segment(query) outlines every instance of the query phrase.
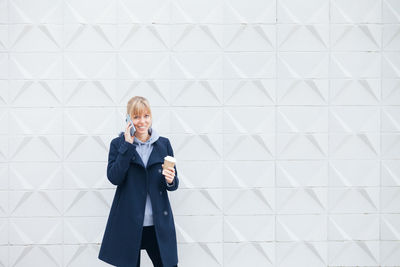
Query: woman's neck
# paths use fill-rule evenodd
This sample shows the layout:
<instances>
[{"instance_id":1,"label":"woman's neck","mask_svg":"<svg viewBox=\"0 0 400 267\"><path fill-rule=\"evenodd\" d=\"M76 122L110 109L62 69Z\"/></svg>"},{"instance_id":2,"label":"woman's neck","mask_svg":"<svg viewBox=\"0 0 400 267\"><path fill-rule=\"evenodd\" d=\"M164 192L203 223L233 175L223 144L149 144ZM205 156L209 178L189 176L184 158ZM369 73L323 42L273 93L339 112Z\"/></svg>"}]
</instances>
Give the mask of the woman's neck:
<instances>
[{"instance_id":1,"label":"woman's neck","mask_svg":"<svg viewBox=\"0 0 400 267\"><path fill-rule=\"evenodd\" d=\"M150 138L150 134L147 133L143 134L139 134L135 133L135 137L139 139L140 141L145 142Z\"/></svg>"}]
</instances>

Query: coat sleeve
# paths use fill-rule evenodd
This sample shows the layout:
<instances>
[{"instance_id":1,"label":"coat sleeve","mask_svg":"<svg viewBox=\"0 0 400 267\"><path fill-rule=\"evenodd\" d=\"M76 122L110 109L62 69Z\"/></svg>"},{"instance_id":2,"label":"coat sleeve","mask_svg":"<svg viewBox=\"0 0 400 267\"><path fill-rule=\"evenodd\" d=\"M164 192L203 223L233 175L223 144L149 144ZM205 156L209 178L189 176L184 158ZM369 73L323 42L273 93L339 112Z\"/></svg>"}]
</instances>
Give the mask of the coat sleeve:
<instances>
[{"instance_id":1,"label":"coat sleeve","mask_svg":"<svg viewBox=\"0 0 400 267\"><path fill-rule=\"evenodd\" d=\"M136 149L134 145L129 143L125 141L121 142L121 144L118 148L118 140L111 141L108 159L107 172L107 177L110 182L115 185L119 185L122 184L126 176L128 169L130 165L130 161L134 154L135 149Z\"/></svg>"},{"instance_id":2,"label":"coat sleeve","mask_svg":"<svg viewBox=\"0 0 400 267\"><path fill-rule=\"evenodd\" d=\"M169 191L174 191L178 189L179 185L179 181L176 165L174 166L175 172L175 176L172 184L168 184L167 181L165 181L166 185L166 189ZM171 145L169 139L167 139L167 151L170 156L174 157L174 153Z\"/></svg>"}]
</instances>

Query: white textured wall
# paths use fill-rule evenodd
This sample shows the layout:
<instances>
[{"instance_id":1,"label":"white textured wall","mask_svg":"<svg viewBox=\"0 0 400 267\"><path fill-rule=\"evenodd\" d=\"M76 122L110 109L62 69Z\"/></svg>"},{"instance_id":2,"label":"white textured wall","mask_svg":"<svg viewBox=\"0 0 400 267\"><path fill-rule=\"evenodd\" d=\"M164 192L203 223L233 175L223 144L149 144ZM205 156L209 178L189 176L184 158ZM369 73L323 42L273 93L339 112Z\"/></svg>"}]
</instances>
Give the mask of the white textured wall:
<instances>
[{"instance_id":1,"label":"white textured wall","mask_svg":"<svg viewBox=\"0 0 400 267\"><path fill-rule=\"evenodd\" d=\"M150 100L154 114L154 125L161 134L170 138L176 154L181 182L180 190L169 194L173 207L177 229L180 267L245 266L400 266L400 0L93 0L89 1L23 0L0 0L0 266L30 267L71 266L108 266L96 258L115 188L108 181L105 173L110 140L123 130L125 105L130 97L141 94ZM143 251L142 260L144 266L151 266L147 256Z\"/></svg>"}]
</instances>

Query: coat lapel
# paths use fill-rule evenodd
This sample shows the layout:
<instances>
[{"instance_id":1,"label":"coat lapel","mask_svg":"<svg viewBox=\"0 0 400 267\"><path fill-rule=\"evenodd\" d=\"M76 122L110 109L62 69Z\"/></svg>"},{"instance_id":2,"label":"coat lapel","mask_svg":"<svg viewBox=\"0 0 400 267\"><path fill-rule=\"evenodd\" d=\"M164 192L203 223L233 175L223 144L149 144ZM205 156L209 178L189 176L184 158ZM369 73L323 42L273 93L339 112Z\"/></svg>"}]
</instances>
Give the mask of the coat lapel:
<instances>
[{"instance_id":1,"label":"coat lapel","mask_svg":"<svg viewBox=\"0 0 400 267\"><path fill-rule=\"evenodd\" d=\"M149 167L154 164L159 163L163 163L164 160L162 156L163 155L161 146L159 140L159 138L157 141L153 143L153 149L150 155L147 163L147 167Z\"/></svg>"},{"instance_id":2,"label":"coat lapel","mask_svg":"<svg viewBox=\"0 0 400 267\"><path fill-rule=\"evenodd\" d=\"M162 148L158 139L157 141L153 143L153 148L148 160L147 164L147 168L154 164L158 163L162 163L164 162L164 158L162 156ZM144 164L140 156L135 149L134 155L131 160L132 163L142 166L144 168L145 168Z\"/></svg>"},{"instance_id":3,"label":"coat lapel","mask_svg":"<svg viewBox=\"0 0 400 267\"><path fill-rule=\"evenodd\" d=\"M137 152L135 148L134 155L131 160L132 163L137 164L143 167L143 169L144 167L145 169L144 164L141 158Z\"/></svg>"}]
</instances>

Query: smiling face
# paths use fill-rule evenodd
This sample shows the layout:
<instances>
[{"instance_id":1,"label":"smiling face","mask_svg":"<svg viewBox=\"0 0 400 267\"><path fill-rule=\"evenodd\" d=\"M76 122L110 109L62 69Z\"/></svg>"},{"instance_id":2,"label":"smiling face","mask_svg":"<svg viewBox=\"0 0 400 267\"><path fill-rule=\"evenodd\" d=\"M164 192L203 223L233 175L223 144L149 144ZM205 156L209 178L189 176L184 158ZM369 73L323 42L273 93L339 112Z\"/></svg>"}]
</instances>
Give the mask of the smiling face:
<instances>
[{"instance_id":1,"label":"smiling face","mask_svg":"<svg viewBox=\"0 0 400 267\"><path fill-rule=\"evenodd\" d=\"M129 114L136 129L136 134L141 135L147 135L148 131L151 126L152 122L152 114L150 106L148 100L143 97L139 96L135 96L128 101L127 108L127 114Z\"/></svg>"},{"instance_id":2,"label":"smiling face","mask_svg":"<svg viewBox=\"0 0 400 267\"><path fill-rule=\"evenodd\" d=\"M142 113L134 115L131 116L132 120L138 134L146 134L152 123L152 118L150 113L146 111Z\"/></svg>"}]
</instances>

